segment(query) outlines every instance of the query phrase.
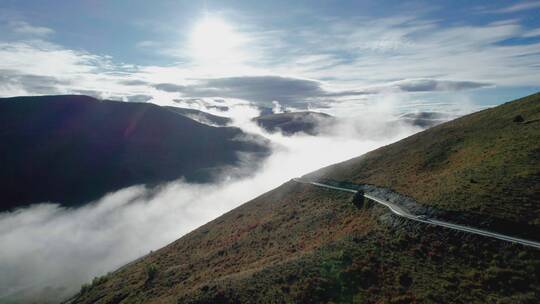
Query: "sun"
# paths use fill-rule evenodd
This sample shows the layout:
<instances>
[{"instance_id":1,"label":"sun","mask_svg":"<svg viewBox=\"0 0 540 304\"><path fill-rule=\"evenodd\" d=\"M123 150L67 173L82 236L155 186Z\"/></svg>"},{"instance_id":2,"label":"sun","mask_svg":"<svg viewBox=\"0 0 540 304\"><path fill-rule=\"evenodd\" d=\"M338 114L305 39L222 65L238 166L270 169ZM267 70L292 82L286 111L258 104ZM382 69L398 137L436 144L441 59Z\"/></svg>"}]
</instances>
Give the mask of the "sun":
<instances>
[{"instance_id":1,"label":"sun","mask_svg":"<svg viewBox=\"0 0 540 304\"><path fill-rule=\"evenodd\" d=\"M236 31L232 26L219 17L205 16L202 20L197 23L193 29L190 39L190 52L195 59L204 63L216 63L228 61L234 61L239 54L238 50L244 40L241 34Z\"/></svg>"}]
</instances>

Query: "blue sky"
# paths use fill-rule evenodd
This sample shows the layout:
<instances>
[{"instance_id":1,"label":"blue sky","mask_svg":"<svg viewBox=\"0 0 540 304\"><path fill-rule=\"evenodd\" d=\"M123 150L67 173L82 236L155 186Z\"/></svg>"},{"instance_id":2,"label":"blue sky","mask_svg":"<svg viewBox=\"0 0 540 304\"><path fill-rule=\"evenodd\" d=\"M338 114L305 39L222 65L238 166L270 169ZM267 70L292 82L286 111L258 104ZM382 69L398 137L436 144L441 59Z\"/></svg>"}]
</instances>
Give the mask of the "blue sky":
<instances>
[{"instance_id":1,"label":"blue sky","mask_svg":"<svg viewBox=\"0 0 540 304\"><path fill-rule=\"evenodd\" d=\"M394 96L404 104L439 103L491 105L540 91L540 1L341 1L22 1L5 1L0 1L0 96L79 93L105 98L172 104L174 100L194 98L228 98L268 105L274 100L288 106L300 108L308 104L313 107L345 102L354 103L376 102L383 96Z\"/></svg>"}]
</instances>

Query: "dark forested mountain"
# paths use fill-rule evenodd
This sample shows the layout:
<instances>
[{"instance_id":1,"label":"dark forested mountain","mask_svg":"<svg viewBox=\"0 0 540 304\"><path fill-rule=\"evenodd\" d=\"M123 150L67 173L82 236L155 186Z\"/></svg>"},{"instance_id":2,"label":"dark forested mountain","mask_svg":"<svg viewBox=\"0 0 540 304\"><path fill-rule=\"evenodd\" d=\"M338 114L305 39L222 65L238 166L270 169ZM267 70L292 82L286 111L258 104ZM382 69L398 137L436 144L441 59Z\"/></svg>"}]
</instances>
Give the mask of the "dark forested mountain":
<instances>
[{"instance_id":1,"label":"dark forested mountain","mask_svg":"<svg viewBox=\"0 0 540 304\"><path fill-rule=\"evenodd\" d=\"M540 290L540 251L534 248L409 220L394 216L385 208L368 200L359 205L354 194L291 181L229 212L163 248L83 287L70 303L393 303L537 303ZM465 216L449 218L453 220L466 220L468 214L476 214L488 220L501 219L518 225L523 224L538 228L540 215L540 94L525 98L448 122L348 161L319 170L305 177L342 183L366 184L396 191L421 205ZM469 221L468 225L479 226L481 221ZM507 233L517 231L509 224Z\"/></svg>"},{"instance_id":2,"label":"dark forested mountain","mask_svg":"<svg viewBox=\"0 0 540 304\"><path fill-rule=\"evenodd\" d=\"M78 205L98 198L110 191L137 184L153 185L182 177L191 182L206 182L211 180L216 173L239 164L239 153L248 153L255 160L268 155L268 148L261 143L248 140L239 128L211 127L175 113L169 109L146 103L132 103L97 100L89 96L63 96L18 97L0 99L0 183L3 189L0 211L32 203L52 201L68 206Z\"/></svg>"},{"instance_id":3,"label":"dark forested mountain","mask_svg":"<svg viewBox=\"0 0 540 304\"><path fill-rule=\"evenodd\" d=\"M333 123L335 119L331 116L323 113L304 111L306 112L290 112L275 114L270 114L257 117L253 119L257 124L269 132L281 132L285 135L291 135L302 132L311 135L316 135L325 127Z\"/></svg>"}]
</instances>

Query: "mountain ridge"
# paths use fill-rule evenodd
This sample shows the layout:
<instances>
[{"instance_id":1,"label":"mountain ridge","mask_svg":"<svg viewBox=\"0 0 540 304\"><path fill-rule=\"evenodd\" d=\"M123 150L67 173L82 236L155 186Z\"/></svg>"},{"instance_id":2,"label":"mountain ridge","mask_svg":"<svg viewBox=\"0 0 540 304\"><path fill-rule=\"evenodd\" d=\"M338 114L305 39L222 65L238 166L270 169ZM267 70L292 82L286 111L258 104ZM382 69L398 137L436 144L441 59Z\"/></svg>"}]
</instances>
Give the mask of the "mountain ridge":
<instances>
[{"instance_id":1,"label":"mountain ridge","mask_svg":"<svg viewBox=\"0 0 540 304\"><path fill-rule=\"evenodd\" d=\"M0 180L6 188L1 211L30 204L50 201L73 207L97 199L108 192L137 184L154 185L183 177L190 182L207 182L225 170L240 166L244 160L240 158L238 153L249 155L256 160L267 156L270 148L257 142L250 141L239 128L225 127L218 128L205 125L153 104L143 103L132 103L102 100L80 95L0 98L0 129L4 130L0 135L3 169L0 173Z\"/></svg>"},{"instance_id":2,"label":"mountain ridge","mask_svg":"<svg viewBox=\"0 0 540 304\"><path fill-rule=\"evenodd\" d=\"M174 106L165 106L164 108L168 109L174 112L187 117L194 120L198 121L198 122L212 126L217 126L222 127L226 126L232 122L231 118L211 114L206 112L194 109L178 107Z\"/></svg>"}]
</instances>

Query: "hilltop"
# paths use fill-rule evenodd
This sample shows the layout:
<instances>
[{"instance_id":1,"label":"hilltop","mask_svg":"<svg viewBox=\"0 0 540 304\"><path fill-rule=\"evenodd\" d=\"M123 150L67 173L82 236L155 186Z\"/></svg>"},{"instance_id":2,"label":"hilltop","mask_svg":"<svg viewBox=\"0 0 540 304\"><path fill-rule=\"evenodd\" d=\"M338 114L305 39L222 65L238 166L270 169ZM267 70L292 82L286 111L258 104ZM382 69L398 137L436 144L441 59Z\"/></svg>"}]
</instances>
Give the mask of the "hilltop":
<instances>
[{"instance_id":1,"label":"hilltop","mask_svg":"<svg viewBox=\"0 0 540 304\"><path fill-rule=\"evenodd\" d=\"M251 157L255 166L260 159L268 155L269 149L261 139L248 138L239 128L209 126L175 113L170 109L147 103L134 103L100 100L85 96L66 95L4 98L0 99L0 142L2 169L0 173L0 182L3 187L0 211L39 202L55 202L67 206L77 206L100 197L111 191L138 184L154 185L183 177L189 182L208 182L224 170L237 167ZM239 153L249 156L241 161Z\"/></svg>"},{"instance_id":2,"label":"hilltop","mask_svg":"<svg viewBox=\"0 0 540 304\"><path fill-rule=\"evenodd\" d=\"M386 209L368 201L356 208L352 194L312 186L291 181L229 212L163 248L83 287L69 303L374 303L535 303L540 289L540 254L538 250L479 236L461 233L429 225L413 223L393 216ZM448 122L357 158L308 174L307 178L330 179L343 182L367 183L389 188L409 196L425 206L466 215L481 210L477 214L489 217L488 209L493 208L493 217L532 226L536 225L538 172L537 152L540 148L538 121L540 113L539 94L525 98ZM523 211L526 205L531 215Z\"/></svg>"}]
</instances>

